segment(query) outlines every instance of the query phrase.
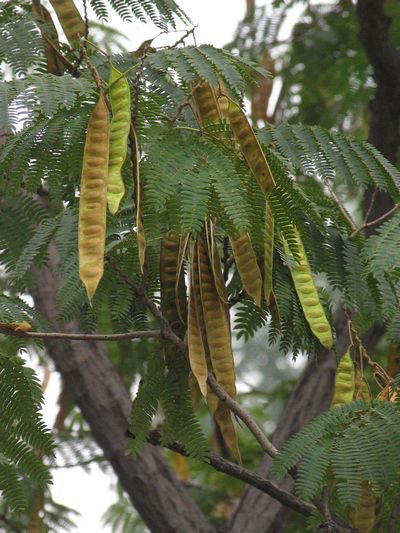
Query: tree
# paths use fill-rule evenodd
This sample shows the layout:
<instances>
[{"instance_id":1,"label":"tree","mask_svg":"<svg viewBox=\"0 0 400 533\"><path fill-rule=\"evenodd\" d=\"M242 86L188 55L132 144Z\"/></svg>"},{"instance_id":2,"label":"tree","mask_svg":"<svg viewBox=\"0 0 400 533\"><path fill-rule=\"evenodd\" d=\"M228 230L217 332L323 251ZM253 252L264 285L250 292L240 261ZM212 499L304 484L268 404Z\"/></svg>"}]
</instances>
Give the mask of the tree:
<instances>
[{"instance_id":1,"label":"tree","mask_svg":"<svg viewBox=\"0 0 400 533\"><path fill-rule=\"evenodd\" d=\"M5 290L0 300L2 342L0 399L3 406L0 485L5 500L2 517L6 530L60 528L67 514L52 501L47 487L54 442L40 418L41 390L32 372L20 362L19 351L32 345L41 358L51 357L64 382L55 432L55 444L76 447L79 438L92 436L117 475L122 488L151 531L281 531L291 509L297 512L293 527L305 528L305 520L327 530L396 528L399 487L399 413L396 398L400 314L399 297L399 173L395 166L398 143L398 54L392 43L381 0L359 0L357 12L363 44L377 85L369 138L371 144L333 130L337 99L322 73L316 84L326 88L319 108L328 110L322 126L283 122L256 128L267 100L253 82L269 92L268 74L254 59L273 70L266 39L249 47L242 34L259 39L259 18L251 1L231 50L240 49L242 56L210 46L187 46L186 41L193 32L186 15L173 1L108 2L121 18L149 19L164 32L179 21L188 25L188 31L171 47L157 48L155 40L143 43L136 52L107 53L88 20L85 2L83 18L70 0L51 1L68 43L60 42L51 13L37 0L29 4L22 0L3 4L0 54L6 68L1 85L3 146L0 156L2 191L0 231ZM312 361L294 386L271 441L264 433L262 413L249 414L236 398L231 329L247 342L260 328L267 328L270 355L306 353ZM354 106L340 102L340 125L354 133L365 128L365 103L371 94L362 49L351 41L362 66L354 71L366 93ZM305 46L295 39L301 28L314 31L315 17L297 26L275 119L287 116L295 83L289 73ZM334 40L357 24L352 5L343 1L325 14L323 21ZM131 531L137 522L122 495L109 520ZM310 85L304 76L298 118L318 122L311 105L307 107ZM385 353L390 342L391 366L386 371L373 350L381 337ZM253 128L241 107L246 90L253 98ZM89 0L97 19L106 20L107 8L100 0ZM230 492L220 477L210 479L210 468L229 476ZM179 478L189 469L197 484L189 487ZM159 429L150 425L158 409L164 415ZM267 475L274 456L273 473L285 477L279 484ZM348 202L351 196L364 205L364 216ZM320 412L326 411L286 443L287 439ZM142 377L132 405L131 392L138 375ZM239 436L232 414L244 424ZM250 471L264 451L257 473ZM337 13L347 20L345 28L337 22ZM22 295L31 294L34 304L28 305ZM351 47L338 50L342 60ZM219 521L212 500L219 501ZM230 496L238 500L234 510L229 503ZM214 435L212 450L206 432ZM305 60L305 71L316 66ZM243 482L232 486L231 477ZM372 374L380 387L371 385Z\"/></svg>"}]
</instances>

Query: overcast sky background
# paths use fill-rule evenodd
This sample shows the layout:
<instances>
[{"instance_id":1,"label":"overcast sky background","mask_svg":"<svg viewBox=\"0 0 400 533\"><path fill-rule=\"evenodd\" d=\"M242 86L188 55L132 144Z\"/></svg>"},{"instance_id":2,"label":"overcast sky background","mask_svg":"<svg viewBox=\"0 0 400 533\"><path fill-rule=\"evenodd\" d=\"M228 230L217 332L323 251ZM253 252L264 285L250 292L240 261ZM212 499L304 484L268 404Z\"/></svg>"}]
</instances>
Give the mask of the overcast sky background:
<instances>
[{"instance_id":1,"label":"overcast sky background","mask_svg":"<svg viewBox=\"0 0 400 533\"><path fill-rule=\"evenodd\" d=\"M102 525L101 516L116 499L114 488L115 482L115 476L103 474L95 464L90 473L85 472L80 468L64 469L54 471L53 478L52 494L55 501L73 508L81 513L81 516L74 519L78 527L74 531L81 533L94 533L103 532L110 533L111 529ZM245 9L245 0L177 0L178 4L187 12L194 24L198 24L196 31L196 44L208 43L218 47L222 47L231 40L239 20L243 17ZM119 17L112 15L108 23L131 38L125 45L131 50L136 49L144 40L155 36L159 32L150 22L147 26L139 22L128 24L123 23ZM57 411L57 399L60 388L60 382L58 374L53 371L45 394L44 417L47 424L52 427ZM156 40L157 46L174 43L180 35L175 33L170 36L163 36ZM298 15L298 9L290 16L284 31L286 37ZM81 0L75 0L77 7L83 12ZM266 4L269 0L259 1L257 5ZM288 366L292 364L287 357ZM38 369L39 377L43 373ZM94 19L93 14L88 16Z\"/></svg>"}]
</instances>

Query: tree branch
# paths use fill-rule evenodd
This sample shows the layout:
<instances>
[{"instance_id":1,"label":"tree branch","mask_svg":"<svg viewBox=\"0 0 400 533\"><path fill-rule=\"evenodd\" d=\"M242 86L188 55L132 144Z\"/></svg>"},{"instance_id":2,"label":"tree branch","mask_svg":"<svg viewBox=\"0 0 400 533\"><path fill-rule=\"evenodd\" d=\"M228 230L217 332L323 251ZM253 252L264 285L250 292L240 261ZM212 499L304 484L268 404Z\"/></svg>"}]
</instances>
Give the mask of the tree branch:
<instances>
[{"instance_id":1,"label":"tree branch","mask_svg":"<svg viewBox=\"0 0 400 533\"><path fill-rule=\"evenodd\" d=\"M162 333L158 330L139 331L116 334L95 334L73 333L51 332L36 332L16 330L12 330L6 327L0 325L0 334L8 335L13 337L37 339L62 339L73 340L96 341L116 341L129 339L148 338L159 338Z\"/></svg>"},{"instance_id":2,"label":"tree branch","mask_svg":"<svg viewBox=\"0 0 400 533\"><path fill-rule=\"evenodd\" d=\"M356 229L355 229L351 235L351 237L355 237L356 235L362 231L367 228L370 228L379 224L386 220L400 208L400 202L396 203L394 207L387 212L382 215L374 220L369 222L365 222L363 225Z\"/></svg>"},{"instance_id":3,"label":"tree branch","mask_svg":"<svg viewBox=\"0 0 400 533\"><path fill-rule=\"evenodd\" d=\"M288 491L280 488L274 483L262 477L213 453L208 453L207 458L203 461L218 471L229 475L246 483L271 496L286 506L306 516L310 516L316 509L313 505L302 501ZM147 441L155 446L160 446L161 436L160 431L152 430ZM187 455L182 445L178 443L172 443L166 447L175 452L185 456Z\"/></svg>"}]
</instances>

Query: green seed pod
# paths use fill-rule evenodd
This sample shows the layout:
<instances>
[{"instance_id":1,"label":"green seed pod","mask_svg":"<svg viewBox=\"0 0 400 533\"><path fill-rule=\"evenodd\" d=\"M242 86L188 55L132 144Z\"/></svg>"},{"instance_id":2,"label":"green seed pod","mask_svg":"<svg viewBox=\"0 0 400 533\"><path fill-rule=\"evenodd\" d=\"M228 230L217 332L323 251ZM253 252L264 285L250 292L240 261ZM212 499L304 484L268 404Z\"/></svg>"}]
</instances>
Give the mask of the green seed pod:
<instances>
[{"instance_id":1,"label":"green seed pod","mask_svg":"<svg viewBox=\"0 0 400 533\"><path fill-rule=\"evenodd\" d=\"M343 356L338 365L335 376L334 396L332 402L331 407L336 407L353 401L353 397L355 390L355 375L354 364L348 350Z\"/></svg>"},{"instance_id":2,"label":"green seed pod","mask_svg":"<svg viewBox=\"0 0 400 533\"><path fill-rule=\"evenodd\" d=\"M295 264L291 271L295 287L306 319L310 326L312 332L325 348L331 349L333 342L333 337L331 327L326 317L312 276L312 272L299 233L295 229L298 250L300 262ZM287 243L283 237L285 253L289 256L293 256Z\"/></svg>"},{"instance_id":3,"label":"green seed pod","mask_svg":"<svg viewBox=\"0 0 400 533\"><path fill-rule=\"evenodd\" d=\"M109 94L112 110L112 118L110 128L109 170L108 181L108 189L107 198L109 211L114 215L117 211L121 200L125 193L125 189L121 171L127 152L127 144L130 127L131 115L131 101L129 84L125 76L110 63L109 90Z\"/></svg>"},{"instance_id":4,"label":"green seed pod","mask_svg":"<svg viewBox=\"0 0 400 533\"><path fill-rule=\"evenodd\" d=\"M109 136L109 113L102 92L98 101L90 116L84 151L79 210L79 267L80 277L87 290L89 301L91 301L102 276L104 268L104 257L106 222L106 206Z\"/></svg>"},{"instance_id":5,"label":"green seed pod","mask_svg":"<svg viewBox=\"0 0 400 533\"><path fill-rule=\"evenodd\" d=\"M49 0L56 13L63 30L69 42L74 42L85 35L85 24L80 14L73 1L74 0Z\"/></svg>"}]
</instances>

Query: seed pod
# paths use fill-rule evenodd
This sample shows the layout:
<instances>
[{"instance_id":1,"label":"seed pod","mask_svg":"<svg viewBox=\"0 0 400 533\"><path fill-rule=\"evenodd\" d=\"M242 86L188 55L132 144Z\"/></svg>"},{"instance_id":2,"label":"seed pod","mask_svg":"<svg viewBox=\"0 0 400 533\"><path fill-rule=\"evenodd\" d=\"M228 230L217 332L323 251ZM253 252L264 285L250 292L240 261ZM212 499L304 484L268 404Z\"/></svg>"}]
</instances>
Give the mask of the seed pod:
<instances>
[{"instance_id":1,"label":"seed pod","mask_svg":"<svg viewBox=\"0 0 400 533\"><path fill-rule=\"evenodd\" d=\"M215 419L219 427L224 440L231 452L236 461L241 465L241 458L240 451L238 445L237 436L235 428L231 417L231 413L229 409L224 403L220 401L216 410L214 414Z\"/></svg>"},{"instance_id":2,"label":"seed pod","mask_svg":"<svg viewBox=\"0 0 400 533\"><path fill-rule=\"evenodd\" d=\"M64 72L64 66L60 55L56 54L59 49L59 43L58 34L49 11L45 7L41 5L40 0L32 0L32 11L34 19L36 20L40 29L43 39L48 72L55 75L62 75Z\"/></svg>"},{"instance_id":3,"label":"seed pod","mask_svg":"<svg viewBox=\"0 0 400 533\"><path fill-rule=\"evenodd\" d=\"M270 194L275 186L275 182L263 151L245 114L238 104L229 99L228 114L229 112L229 120L234 134L239 143L240 147L249 167L266 197Z\"/></svg>"},{"instance_id":4,"label":"seed pod","mask_svg":"<svg viewBox=\"0 0 400 533\"><path fill-rule=\"evenodd\" d=\"M346 352L340 361L336 371L335 378L334 396L332 402L331 407L337 407L353 401L353 397L355 390L355 376L354 365L349 351Z\"/></svg>"},{"instance_id":5,"label":"seed pod","mask_svg":"<svg viewBox=\"0 0 400 533\"><path fill-rule=\"evenodd\" d=\"M193 110L200 126L203 126L208 123L214 123L221 122L222 118L219 109L215 93L210 84L204 81L202 81L193 86L192 92Z\"/></svg>"},{"instance_id":6,"label":"seed pod","mask_svg":"<svg viewBox=\"0 0 400 533\"><path fill-rule=\"evenodd\" d=\"M138 142L135 130L130 128L132 148L134 152L134 167L136 183L135 181L136 211L136 227L138 250L139 260L142 274L146 256L146 247L147 245L144 230L141 212L141 193L140 170L140 159Z\"/></svg>"},{"instance_id":7,"label":"seed pod","mask_svg":"<svg viewBox=\"0 0 400 533\"><path fill-rule=\"evenodd\" d=\"M230 241L234 258L235 258L236 266L243 284L243 286L247 293L255 302L259 306L261 306L262 288L262 278L255 253L249 236L246 232L242 234L237 234L233 237L230 237Z\"/></svg>"},{"instance_id":8,"label":"seed pod","mask_svg":"<svg viewBox=\"0 0 400 533\"><path fill-rule=\"evenodd\" d=\"M274 239L274 221L272 213L267 201L266 203L265 225L264 242L264 294L266 302L269 304L272 290L272 281L273 261Z\"/></svg>"},{"instance_id":9,"label":"seed pod","mask_svg":"<svg viewBox=\"0 0 400 533\"><path fill-rule=\"evenodd\" d=\"M178 270L178 264L180 240L179 236L170 231L164 237L161 242L160 259L160 277L161 299L161 311L170 324L173 331L176 335L183 339L185 334L185 325L182 321L178 313L178 301L180 307L184 312L184 316L187 316L186 290L184 272Z\"/></svg>"},{"instance_id":10,"label":"seed pod","mask_svg":"<svg viewBox=\"0 0 400 533\"><path fill-rule=\"evenodd\" d=\"M109 94L112 110L112 117L110 129L109 169L107 198L109 211L114 215L117 211L121 200L125 193L125 189L121 171L127 152L127 144L130 127L131 113L131 101L129 84L125 76L110 63L109 90Z\"/></svg>"},{"instance_id":11,"label":"seed pod","mask_svg":"<svg viewBox=\"0 0 400 533\"><path fill-rule=\"evenodd\" d=\"M213 224L206 224L206 235L208 254L211 260L211 264L213 273L214 281L217 292L220 299L223 304L228 304L228 297L226 289L225 282L222 271L221 266L221 262L216 243L214 237L214 231Z\"/></svg>"},{"instance_id":12,"label":"seed pod","mask_svg":"<svg viewBox=\"0 0 400 533\"><path fill-rule=\"evenodd\" d=\"M375 523L375 514L376 498L370 485L367 481L363 481L361 487L361 494L359 503L356 509L349 511L349 522L351 527L362 533L371 533Z\"/></svg>"},{"instance_id":13,"label":"seed pod","mask_svg":"<svg viewBox=\"0 0 400 533\"><path fill-rule=\"evenodd\" d=\"M103 263L104 257L106 221L106 204L109 142L109 113L103 95L101 93L99 99L92 112L89 120L83 159L83 163L79 209L79 267L80 277L87 290L89 301L91 301L102 276L104 267Z\"/></svg>"},{"instance_id":14,"label":"seed pod","mask_svg":"<svg viewBox=\"0 0 400 533\"><path fill-rule=\"evenodd\" d=\"M295 264L291 271L295 287L306 319L310 326L311 330L325 348L331 349L333 342L333 337L331 327L326 317L312 276L312 272L299 233L295 229L298 250L300 262ZM293 257L287 242L283 239L284 246L286 255Z\"/></svg>"},{"instance_id":15,"label":"seed pod","mask_svg":"<svg viewBox=\"0 0 400 533\"><path fill-rule=\"evenodd\" d=\"M200 400L202 397L201 391L200 391L197 379L196 378L193 374L194 373L190 372L188 378L188 382L191 398L193 410L195 410L195 411L199 408Z\"/></svg>"},{"instance_id":16,"label":"seed pod","mask_svg":"<svg viewBox=\"0 0 400 533\"><path fill-rule=\"evenodd\" d=\"M197 247L201 299L205 325L208 346L211 359L212 367L218 382L226 391L230 396L235 397L236 393L235 384L235 376L233 359L229 318L229 312L226 306L224 306L219 297L214 282L210 259L207 253L207 248L203 239L200 235L197 240Z\"/></svg>"},{"instance_id":17,"label":"seed pod","mask_svg":"<svg viewBox=\"0 0 400 533\"><path fill-rule=\"evenodd\" d=\"M85 35L85 24L80 14L73 1L74 0L49 0L56 13L63 30L69 42L72 43Z\"/></svg>"},{"instance_id":18,"label":"seed pod","mask_svg":"<svg viewBox=\"0 0 400 533\"><path fill-rule=\"evenodd\" d=\"M208 373L204 346L200 328L198 322L193 287L191 287L189 299L188 335L189 360L192 372L196 379L200 390L204 397L207 395L207 375Z\"/></svg>"}]
</instances>

